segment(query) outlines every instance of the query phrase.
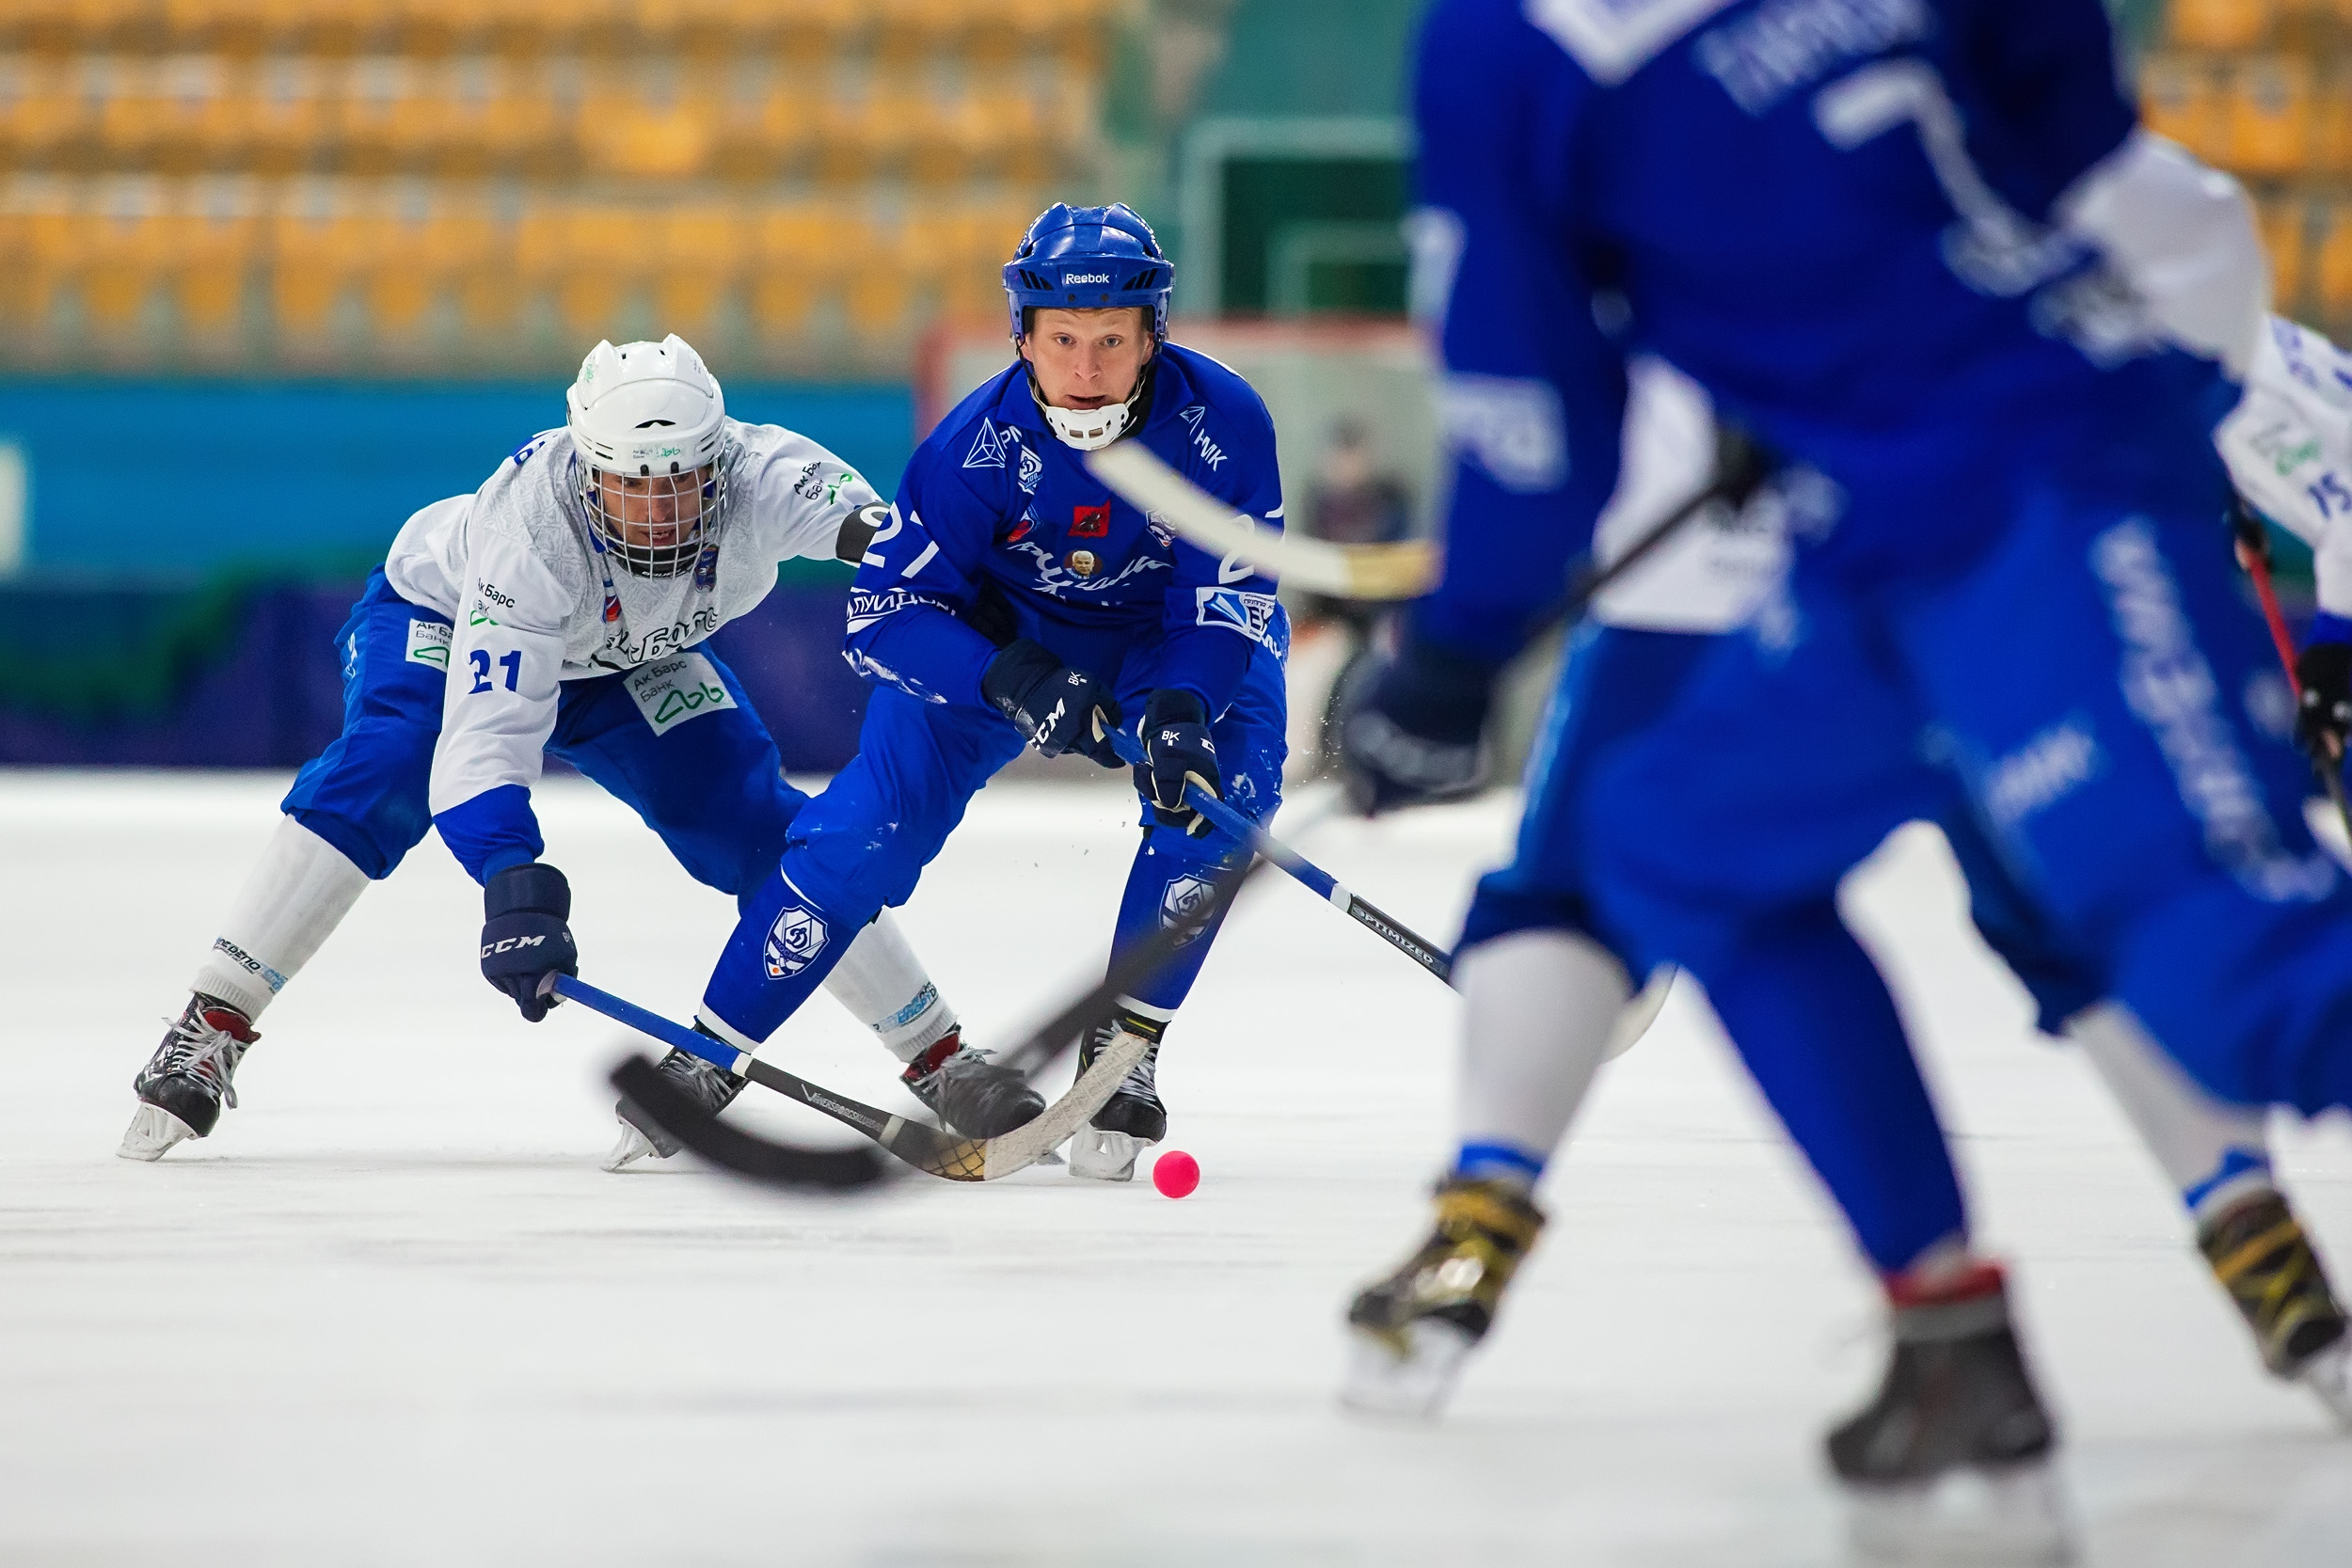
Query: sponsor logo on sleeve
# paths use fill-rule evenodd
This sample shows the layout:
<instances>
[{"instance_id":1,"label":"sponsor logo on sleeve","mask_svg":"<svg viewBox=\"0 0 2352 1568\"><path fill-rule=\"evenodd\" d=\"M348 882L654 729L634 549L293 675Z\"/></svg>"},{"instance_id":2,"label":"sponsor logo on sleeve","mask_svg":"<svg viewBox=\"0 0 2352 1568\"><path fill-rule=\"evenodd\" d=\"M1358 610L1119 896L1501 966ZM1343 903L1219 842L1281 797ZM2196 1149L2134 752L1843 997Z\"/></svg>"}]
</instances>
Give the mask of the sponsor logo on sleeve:
<instances>
[{"instance_id":1,"label":"sponsor logo on sleeve","mask_svg":"<svg viewBox=\"0 0 2352 1568\"><path fill-rule=\"evenodd\" d=\"M643 665L627 675L623 683L657 737L691 719L738 705L708 658L698 653L687 653Z\"/></svg>"},{"instance_id":2,"label":"sponsor logo on sleeve","mask_svg":"<svg viewBox=\"0 0 2352 1568\"><path fill-rule=\"evenodd\" d=\"M847 631L855 632L875 625L888 616L914 606L926 605L953 613L953 606L937 595L912 589L895 587L882 592L851 590L848 606Z\"/></svg>"},{"instance_id":3,"label":"sponsor logo on sleeve","mask_svg":"<svg viewBox=\"0 0 2352 1568\"><path fill-rule=\"evenodd\" d=\"M811 460L805 463L792 487L792 493L805 499L816 501L823 492L823 487L818 476L822 465L818 461Z\"/></svg>"},{"instance_id":4,"label":"sponsor logo on sleeve","mask_svg":"<svg viewBox=\"0 0 2352 1568\"><path fill-rule=\"evenodd\" d=\"M783 979L801 973L827 948L829 937L827 924L819 915L798 906L787 906L779 913L769 933L764 946L765 967L771 979Z\"/></svg>"},{"instance_id":5,"label":"sponsor logo on sleeve","mask_svg":"<svg viewBox=\"0 0 2352 1568\"><path fill-rule=\"evenodd\" d=\"M1097 505L1078 505L1073 508L1073 519L1070 531L1071 537L1097 539L1107 537L1111 510L1109 502Z\"/></svg>"},{"instance_id":6,"label":"sponsor logo on sleeve","mask_svg":"<svg viewBox=\"0 0 2352 1568\"><path fill-rule=\"evenodd\" d=\"M448 668L453 627L446 623L412 618L409 626L405 657L407 661L429 665L445 672Z\"/></svg>"},{"instance_id":7,"label":"sponsor logo on sleeve","mask_svg":"<svg viewBox=\"0 0 2352 1568\"><path fill-rule=\"evenodd\" d=\"M1463 373L1447 376L1441 394L1443 426L1451 443L1509 491L1535 494L1556 488L1566 477L1568 467L1564 420L1557 390L1548 383L1534 378L1510 378Z\"/></svg>"},{"instance_id":8,"label":"sponsor logo on sleeve","mask_svg":"<svg viewBox=\"0 0 2352 1568\"><path fill-rule=\"evenodd\" d=\"M1278 612L1279 601L1275 594L1245 592L1234 588L1197 588L1197 626L1224 627L1271 648L1270 632Z\"/></svg>"}]
</instances>

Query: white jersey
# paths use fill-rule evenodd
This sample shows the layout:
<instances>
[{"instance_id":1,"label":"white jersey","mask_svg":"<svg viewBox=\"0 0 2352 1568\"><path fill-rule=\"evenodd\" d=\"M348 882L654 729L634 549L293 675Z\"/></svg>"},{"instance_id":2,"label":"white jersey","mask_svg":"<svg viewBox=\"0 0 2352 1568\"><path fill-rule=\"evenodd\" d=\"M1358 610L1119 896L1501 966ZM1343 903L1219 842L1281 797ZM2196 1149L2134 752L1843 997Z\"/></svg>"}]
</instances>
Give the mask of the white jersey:
<instances>
[{"instance_id":1,"label":"white jersey","mask_svg":"<svg viewBox=\"0 0 2352 1568\"><path fill-rule=\"evenodd\" d=\"M2257 510L2313 546L2319 609L2352 620L2352 356L2318 334L2274 316L2255 353L2242 402L2216 431L2217 445L2237 488ZM1594 619L1627 628L1703 633L1728 631L1747 623L1785 569L1788 554L1779 508L1759 501L1728 527L1697 519L1595 600ZM1620 482L1597 527L1597 556L1605 562L1708 479L1713 450L1711 408L1704 389L1661 361L1641 358L1630 366Z\"/></svg>"},{"instance_id":2,"label":"white jersey","mask_svg":"<svg viewBox=\"0 0 2352 1568\"><path fill-rule=\"evenodd\" d=\"M2352 357L2321 335L2274 317L2256 352L2243 401L2218 429L2216 440L2239 491L2257 511L2308 543L2313 549L2319 610L2333 615L2352 619Z\"/></svg>"},{"instance_id":3,"label":"white jersey","mask_svg":"<svg viewBox=\"0 0 2352 1568\"><path fill-rule=\"evenodd\" d=\"M631 671L687 650L757 605L771 589L780 562L792 557L833 558L843 520L878 498L865 480L826 449L788 429L727 420L727 503L703 568L666 578L635 577L595 546L580 497L573 443L562 428L542 433L511 456L475 493L433 503L410 516L384 563L388 582L405 600L448 616L453 624L442 727L430 777L429 808L436 816L494 788L536 784L555 721L561 682Z\"/></svg>"},{"instance_id":4,"label":"white jersey","mask_svg":"<svg viewBox=\"0 0 2352 1568\"><path fill-rule=\"evenodd\" d=\"M1731 630L1746 623L1787 568L1788 548L1777 509L1756 503L1734 517L1719 506L1679 529L1646 560L1596 596L1591 616L1599 624L1632 629L1709 634ZM1620 480L1596 525L1595 556L1604 566L1709 479L1715 448L1711 403L1703 388L1661 359L1644 356L1629 364L1629 396L1623 429Z\"/></svg>"}]
</instances>

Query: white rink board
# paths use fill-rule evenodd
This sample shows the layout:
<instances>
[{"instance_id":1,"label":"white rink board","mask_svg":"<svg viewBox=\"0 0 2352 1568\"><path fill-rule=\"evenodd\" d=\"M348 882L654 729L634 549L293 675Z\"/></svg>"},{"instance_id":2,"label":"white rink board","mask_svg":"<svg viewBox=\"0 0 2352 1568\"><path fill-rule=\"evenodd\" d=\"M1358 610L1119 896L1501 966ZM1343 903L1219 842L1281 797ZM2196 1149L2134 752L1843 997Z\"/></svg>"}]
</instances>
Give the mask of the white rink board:
<instances>
[{"instance_id":1,"label":"white rink board","mask_svg":"<svg viewBox=\"0 0 2352 1568\"><path fill-rule=\"evenodd\" d=\"M283 778L0 774L0 863L8 886L0 1126L0 1563L249 1564L1520 1564L1768 1567L1836 1561L1836 1514L1815 1468L1818 1435L1876 1372L1871 1289L1828 1213L1688 997L1604 1081L1547 1194L1554 1222L1449 1420L1432 1430L1357 1423L1331 1404L1345 1294L1419 1235L1448 1093L1452 997L1400 958L1273 876L1246 899L1171 1037L1162 1082L1204 1186L1183 1203L1040 1170L988 1187L905 1187L880 1201L787 1199L691 1169L604 1175L617 1029L573 1007L531 1029L473 973L478 895L434 841L378 889L269 1016L220 1132L147 1167L112 1157L132 1105L128 1086L264 833ZM1858 904L1923 1028L1989 1241L2018 1261L2032 1347L2063 1418L2095 1562L2149 1568L2352 1562L2352 1449L2304 1398L2268 1384L2159 1183L2076 1060L2029 1037L2022 997L1957 930L1958 896L1933 835L1915 831L1862 878ZM1125 794L1039 784L989 790L904 917L977 1037L998 1041L1099 964L1134 830ZM571 875L588 976L675 1016L688 1012L732 911L685 879L628 814L574 780L544 790L550 858ZM1473 867L1504 841L1507 801L1375 824L1326 824L1303 846L1407 924L1450 937ZM2352 1133L2341 1122L2283 1136L2285 1168L2343 1271L2352 1274ZM882 1053L827 1001L771 1048L779 1060L867 1099L892 1095Z\"/></svg>"}]
</instances>

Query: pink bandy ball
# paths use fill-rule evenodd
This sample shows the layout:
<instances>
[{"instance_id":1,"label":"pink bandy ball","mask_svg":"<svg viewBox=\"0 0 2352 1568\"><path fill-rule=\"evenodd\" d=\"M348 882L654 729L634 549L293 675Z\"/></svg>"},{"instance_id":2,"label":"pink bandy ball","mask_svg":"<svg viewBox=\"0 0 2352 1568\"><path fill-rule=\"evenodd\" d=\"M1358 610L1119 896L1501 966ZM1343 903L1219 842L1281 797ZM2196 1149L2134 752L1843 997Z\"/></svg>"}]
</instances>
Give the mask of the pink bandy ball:
<instances>
[{"instance_id":1,"label":"pink bandy ball","mask_svg":"<svg viewBox=\"0 0 2352 1568\"><path fill-rule=\"evenodd\" d=\"M1197 1189L1200 1178L1200 1164L1191 1154L1181 1150L1169 1150L1158 1157L1152 1167L1152 1179L1156 1190L1168 1198L1182 1198Z\"/></svg>"}]
</instances>

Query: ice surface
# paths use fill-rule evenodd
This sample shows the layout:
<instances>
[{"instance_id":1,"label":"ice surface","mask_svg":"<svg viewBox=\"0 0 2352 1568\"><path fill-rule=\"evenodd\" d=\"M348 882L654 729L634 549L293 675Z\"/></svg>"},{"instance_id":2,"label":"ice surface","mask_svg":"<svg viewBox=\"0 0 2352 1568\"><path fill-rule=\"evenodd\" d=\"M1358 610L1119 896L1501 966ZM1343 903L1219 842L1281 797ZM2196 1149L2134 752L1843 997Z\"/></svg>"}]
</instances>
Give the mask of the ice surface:
<instances>
[{"instance_id":1,"label":"ice surface","mask_svg":"<svg viewBox=\"0 0 2352 1568\"><path fill-rule=\"evenodd\" d=\"M474 974L478 895L435 842L378 889L268 1016L220 1132L150 1166L116 1160L129 1086L271 821L282 778L0 775L7 1020L0 1053L0 1564L1114 1564L1566 1563L1765 1568L1836 1560L1837 1513L1817 1473L1817 1435L1876 1371L1871 1291L1820 1199L1735 1072L1703 1007L1677 996L1649 1038L1608 1071L1547 1192L1553 1226L1445 1423L1424 1430L1345 1418L1332 1403L1345 1294L1417 1238L1442 1136L1454 1000L1427 976L1279 878L1249 893L1171 1036L1161 1082L1204 1183L1184 1202L1041 1170L985 1187L900 1187L880 1201L787 1199L692 1169L601 1173L613 1128L602 1075L628 1042L578 1007L532 1029ZM1962 928L1939 841L1912 832L1858 880L1857 909L1899 974L1963 1148L1985 1237L2018 1261L2031 1344L2063 1418L2094 1561L2140 1568L2352 1563L2352 1449L2307 1397L2267 1382L2158 1181L2080 1063L2029 1035L2022 998ZM983 794L904 919L977 1037L1003 1040L1098 966L1134 827L1121 792L1001 784ZM572 878L586 974L633 1000L684 1015L732 911L669 864L650 832L589 786L544 790L550 858ZM1375 824L1326 823L1303 846L1381 906L1432 935L1450 936L1472 870L1504 842L1507 800ZM2352 1137L2342 1122L2282 1132L2283 1161L2307 1216L2352 1275ZM891 1063L828 1001L771 1047L777 1058L845 1091L889 1100Z\"/></svg>"}]
</instances>

